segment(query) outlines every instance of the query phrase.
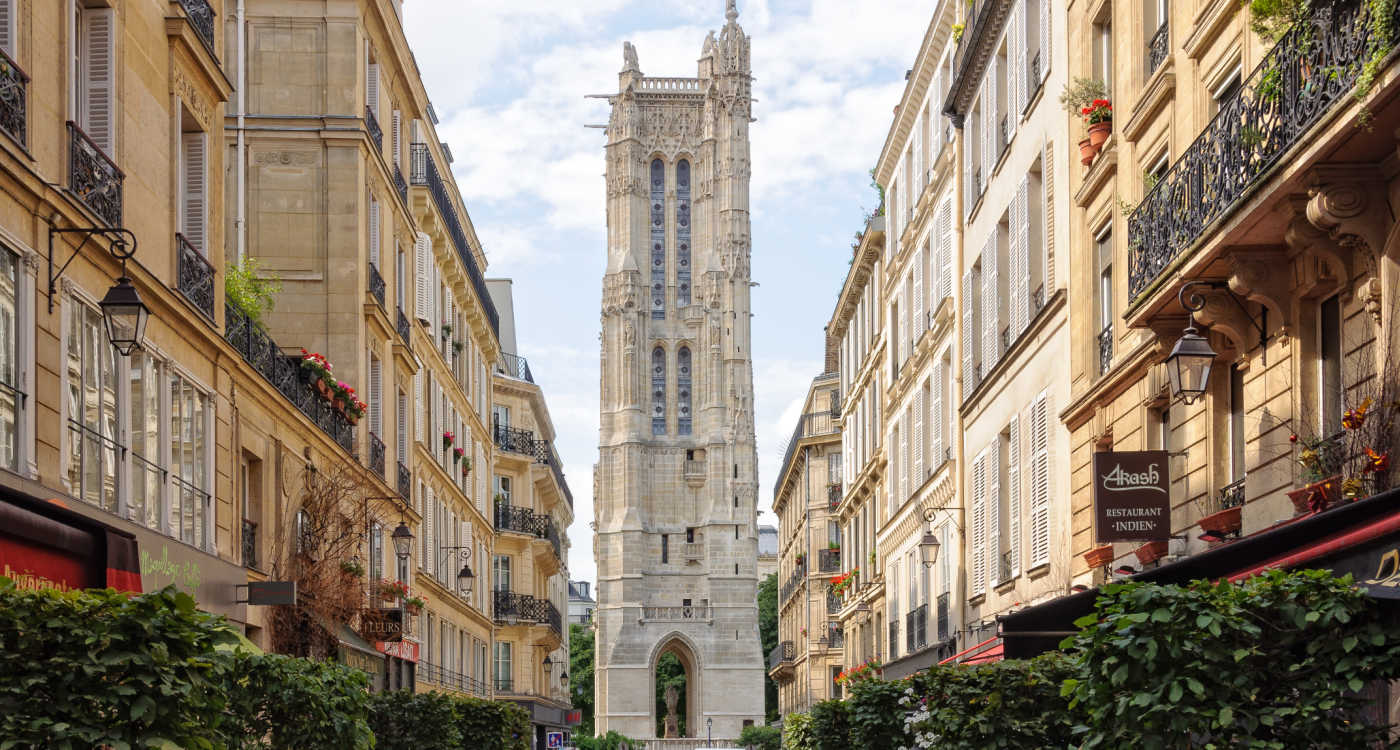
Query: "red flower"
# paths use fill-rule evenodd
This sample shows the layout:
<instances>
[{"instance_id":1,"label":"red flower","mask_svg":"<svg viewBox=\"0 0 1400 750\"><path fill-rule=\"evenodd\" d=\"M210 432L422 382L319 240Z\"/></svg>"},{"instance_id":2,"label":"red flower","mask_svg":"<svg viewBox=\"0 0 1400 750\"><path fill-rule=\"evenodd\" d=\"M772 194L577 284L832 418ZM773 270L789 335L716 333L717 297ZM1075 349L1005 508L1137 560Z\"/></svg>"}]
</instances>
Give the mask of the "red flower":
<instances>
[{"instance_id":1,"label":"red flower","mask_svg":"<svg viewBox=\"0 0 1400 750\"><path fill-rule=\"evenodd\" d=\"M1376 473L1388 471L1389 466L1389 451L1383 454L1378 454L1370 448L1366 448L1367 463L1363 470L1367 473Z\"/></svg>"}]
</instances>

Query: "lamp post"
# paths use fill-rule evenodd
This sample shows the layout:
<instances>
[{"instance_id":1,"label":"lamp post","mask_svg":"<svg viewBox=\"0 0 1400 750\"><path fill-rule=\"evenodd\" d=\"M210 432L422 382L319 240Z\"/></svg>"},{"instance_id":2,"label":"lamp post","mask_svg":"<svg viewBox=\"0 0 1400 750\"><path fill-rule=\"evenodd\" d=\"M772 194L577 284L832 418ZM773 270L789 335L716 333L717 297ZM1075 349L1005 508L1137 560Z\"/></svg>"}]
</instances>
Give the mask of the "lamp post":
<instances>
[{"instance_id":1,"label":"lamp post","mask_svg":"<svg viewBox=\"0 0 1400 750\"><path fill-rule=\"evenodd\" d=\"M712 740L712 726L713 722L712 717L706 717L707 739L707 746L713 747Z\"/></svg>"},{"instance_id":2,"label":"lamp post","mask_svg":"<svg viewBox=\"0 0 1400 750\"><path fill-rule=\"evenodd\" d=\"M116 284L110 288L99 305L104 317L104 324L110 343L123 357L142 347L150 312L126 271L126 261L134 256L138 242L133 232L123 228L97 227L49 228L48 281L49 312L52 312L58 279L94 235L104 237L109 240L108 253L121 262L121 271ZM55 271L54 264L54 236L65 234L78 234L84 237L67 261Z\"/></svg>"},{"instance_id":3,"label":"lamp post","mask_svg":"<svg viewBox=\"0 0 1400 750\"><path fill-rule=\"evenodd\" d=\"M445 559L455 552L462 562L462 568L458 571L456 579L459 592L466 598L470 598L474 587L474 575L469 566L469 561L472 555L471 546L447 546L439 548L439 552L445 552L449 554L443 557Z\"/></svg>"},{"instance_id":4,"label":"lamp post","mask_svg":"<svg viewBox=\"0 0 1400 750\"><path fill-rule=\"evenodd\" d=\"M941 544L932 529L932 524L940 510L964 510L964 507L943 507L939 508L926 508L922 510L923 519L931 525L925 531L918 545L922 564L927 568L931 568L936 563Z\"/></svg>"}]
</instances>

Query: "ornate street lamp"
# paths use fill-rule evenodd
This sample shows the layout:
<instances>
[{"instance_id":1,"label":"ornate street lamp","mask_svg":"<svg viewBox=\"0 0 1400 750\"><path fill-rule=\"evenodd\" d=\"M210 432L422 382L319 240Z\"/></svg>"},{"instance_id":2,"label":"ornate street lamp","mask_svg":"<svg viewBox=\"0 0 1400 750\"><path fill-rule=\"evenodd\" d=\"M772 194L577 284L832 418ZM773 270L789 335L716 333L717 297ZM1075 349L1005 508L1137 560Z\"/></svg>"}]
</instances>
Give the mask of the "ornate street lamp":
<instances>
[{"instance_id":1,"label":"ornate street lamp","mask_svg":"<svg viewBox=\"0 0 1400 750\"><path fill-rule=\"evenodd\" d=\"M1214 360L1218 355L1210 346L1206 338L1200 335L1194 325L1188 325L1165 362L1173 398L1180 397L1186 404L1191 404L1206 392Z\"/></svg>"},{"instance_id":2,"label":"ornate street lamp","mask_svg":"<svg viewBox=\"0 0 1400 750\"><path fill-rule=\"evenodd\" d=\"M117 280L117 284L108 290L106 295L100 303L109 339L114 348L123 356L128 356L135 350L141 348L150 312L127 276L123 275Z\"/></svg>"},{"instance_id":3,"label":"ornate street lamp","mask_svg":"<svg viewBox=\"0 0 1400 750\"><path fill-rule=\"evenodd\" d=\"M397 558L401 561L407 560L411 553L411 547L414 536L411 531L402 520L395 530L391 533L391 540L394 546Z\"/></svg>"},{"instance_id":4,"label":"ornate street lamp","mask_svg":"<svg viewBox=\"0 0 1400 750\"><path fill-rule=\"evenodd\" d=\"M954 506L947 506L938 508L926 508L922 510L923 519L931 525L924 533L919 543L920 560L927 569L935 565L941 545L937 537L933 532L932 525L939 511L944 510L961 510L965 508ZM955 520L953 525L957 525Z\"/></svg>"},{"instance_id":5,"label":"ornate street lamp","mask_svg":"<svg viewBox=\"0 0 1400 750\"><path fill-rule=\"evenodd\" d=\"M456 552L464 564L457 574L458 590L464 598L470 598L473 590L475 577L468 564L472 554L471 546L451 546L441 547L439 551L449 553Z\"/></svg>"},{"instance_id":6,"label":"ornate street lamp","mask_svg":"<svg viewBox=\"0 0 1400 750\"><path fill-rule=\"evenodd\" d=\"M542 663L543 670L547 678L552 672L553 662L549 655L547 654Z\"/></svg>"}]
</instances>

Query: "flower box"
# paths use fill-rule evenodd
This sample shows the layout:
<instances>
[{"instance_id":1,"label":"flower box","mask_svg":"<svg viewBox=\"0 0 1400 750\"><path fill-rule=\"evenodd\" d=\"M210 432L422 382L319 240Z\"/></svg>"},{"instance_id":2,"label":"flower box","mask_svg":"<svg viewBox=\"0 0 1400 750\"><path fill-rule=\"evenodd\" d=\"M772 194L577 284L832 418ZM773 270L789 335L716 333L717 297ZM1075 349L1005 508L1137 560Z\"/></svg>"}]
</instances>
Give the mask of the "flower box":
<instances>
[{"instance_id":1,"label":"flower box","mask_svg":"<svg viewBox=\"0 0 1400 750\"><path fill-rule=\"evenodd\" d=\"M1157 561L1167 554L1169 547L1168 541L1164 540L1146 542L1134 551L1141 565L1145 566Z\"/></svg>"},{"instance_id":2,"label":"flower box","mask_svg":"<svg viewBox=\"0 0 1400 750\"><path fill-rule=\"evenodd\" d=\"M1238 505L1208 515L1200 519L1197 524L1203 531L1218 536L1225 536L1238 533L1242 529L1241 509Z\"/></svg>"},{"instance_id":3,"label":"flower box","mask_svg":"<svg viewBox=\"0 0 1400 750\"><path fill-rule=\"evenodd\" d=\"M1292 502L1295 510L1295 515L1320 512L1338 502L1341 497L1341 488L1342 484L1341 475L1334 475L1329 477L1286 493Z\"/></svg>"},{"instance_id":4,"label":"flower box","mask_svg":"<svg viewBox=\"0 0 1400 750\"><path fill-rule=\"evenodd\" d=\"M1110 544L1094 548L1083 554L1084 558L1090 569L1107 567L1114 559L1113 546Z\"/></svg>"}]
</instances>

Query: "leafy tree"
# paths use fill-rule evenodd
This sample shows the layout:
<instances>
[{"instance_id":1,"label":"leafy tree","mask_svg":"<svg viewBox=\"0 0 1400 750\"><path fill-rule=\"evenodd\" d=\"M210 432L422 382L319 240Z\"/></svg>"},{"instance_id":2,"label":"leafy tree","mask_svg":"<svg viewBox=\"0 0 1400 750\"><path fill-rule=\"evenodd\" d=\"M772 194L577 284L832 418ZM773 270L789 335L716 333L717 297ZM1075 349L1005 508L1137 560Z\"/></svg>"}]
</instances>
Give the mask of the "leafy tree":
<instances>
[{"instance_id":1,"label":"leafy tree","mask_svg":"<svg viewBox=\"0 0 1400 750\"><path fill-rule=\"evenodd\" d=\"M683 666L677 656L671 652L667 652L659 658L656 669L656 701L657 737L663 737L667 712L665 701L665 691L667 687L675 687L678 697L676 710L678 721L679 736L683 737L687 736L686 705L686 674Z\"/></svg>"},{"instance_id":2,"label":"leafy tree","mask_svg":"<svg viewBox=\"0 0 1400 750\"><path fill-rule=\"evenodd\" d=\"M738 740L739 745L756 750L780 750L781 742L781 730L772 726L750 726L744 728Z\"/></svg>"},{"instance_id":3,"label":"leafy tree","mask_svg":"<svg viewBox=\"0 0 1400 750\"><path fill-rule=\"evenodd\" d=\"M460 750L464 740L460 730L458 718L458 701L450 695L438 692L415 693L407 690L393 690L372 696L369 708L369 720L376 739L375 750Z\"/></svg>"},{"instance_id":4,"label":"leafy tree","mask_svg":"<svg viewBox=\"0 0 1400 750\"><path fill-rule=\"evenodd\" d=\"M591 737L594 733L594 686L595 636L591 627L574 623L570 625L569 683L572 696L572 706L581 712L582 719L576 730L577 734Z\"/></svg>"},{"instance_id":5,"label":"leafy tree","mask_svg":"<svg viewBox=\"0 0 1400 750\"><path fill-rule=\"evenodd\" d=\"M529 715L525 709L514 703L466 697L456 698L458 711L457 726L468 747L487 747L499 750L530 750L532 734Z\"/></svg>"},{"instance_id":6,"label":"leafy tree","mask_svg":"<svg viewBox=\"0 0 1400 750\"><path fill-rule=\"evenodd\" d=\"M810 715L805 713L790 713L784 717L783 727L782 750L809 750L812 746L813 740Z\"/></svg>"},{"instance_id":7,"label":"leafy tree","mask_svg":"<svg viewBox=\"0 0 1400 750\"><path fill-rule=\"evenodd\" d=\"M575 735L573 740L578 750L632 750L644 747L645 743L629 738L614 731L609 731L605 736L597 737L581 736Z\"/></svg>"},{"instance_id":8,"label":"leafy tree","mask_svg":"<svg viewBox=\"0 0 1400 750\"><path fill-rule=\"evenodd\" d=\"M810 727L812 740L808 747L812 750L849 750L854 746L851 739L847 704L841 700L825 700L813 704L810 713Z\"/></svg>"},{"instance_id":9,"label":"leafy tree","mask_svg":"<svg viewBox=\"0 0 1400 750\"><path fill-rule=\"evenodd\" d=\"M891 717L898 716L902 713L900 701L909 687L908 681L886 681L872 679L856 681L850 688L850 695L846 702L848 706L848 720L852 745L856 747L869 747L893 748L908 746L912 741L902 721L891 721Z\"/></svg>"},{"instance_id":10,"label":"leafy tree","mask_svg":"<svg viewBox=\"0 0 1400 750\"><path fill-rule=\"evenodd\" d=\"M339 663L268 654L237 653L229 656L230 668L227 682L228 706L225 724L229 750L290 750L315 747L368 750L376 745L369 723L368 675Z\"/></svg>"},{"instance_id":11,"label":"leafy tree","mask_svg":"<svg viewBox=\"0 0 1400 750\"><path fill-rule=\"evenodd\" d=\"M943 750L970 750L1068 747L1072 736L1067 699L1060 695L1061 684L1073 674L1074 661L1062 654L1052 653L1029 660L1012 660L987 664L934 666L911 677L900 701L905 711L903 731L908 733L908 745ZM873 685L865 689L873 704L887 699L884 689ZM869 726L869 719L857 716L856 724Z\"/></svg>"},{"instance_id":12,"label":"leafy tree","mask_svg":"<svg viewBox=\"0 0 1400 750\"><path fill-rule=\"evenodd\" d=\"M765 658L778 643L778 583L776 574L770 574L759 585L757 591L757 599L759 615L759 626L762 652L761 657ZM765 706L768 722L776 722L778 718L778 691L776 683L765 672Z\"/></svg>"}]
</instances>

